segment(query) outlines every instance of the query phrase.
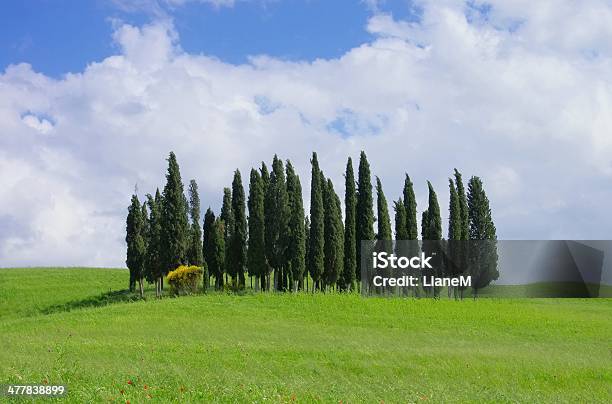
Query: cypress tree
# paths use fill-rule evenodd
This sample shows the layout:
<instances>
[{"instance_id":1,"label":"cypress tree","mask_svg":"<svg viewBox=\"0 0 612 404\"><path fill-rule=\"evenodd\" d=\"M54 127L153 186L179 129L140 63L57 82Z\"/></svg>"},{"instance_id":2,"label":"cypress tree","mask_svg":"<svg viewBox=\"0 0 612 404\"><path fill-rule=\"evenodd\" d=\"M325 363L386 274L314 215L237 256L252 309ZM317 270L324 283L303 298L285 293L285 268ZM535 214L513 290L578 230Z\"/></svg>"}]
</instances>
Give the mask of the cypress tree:
<instances>
[{"instance_id":1,"label":"cypress tree","mask_svg":"<svg viewBox=\"0 0 612 404\"><path fill-rule=\"evenodd\" d=\"M496 244L496 228L493 222L489 201L484 190L481 178L472 176L468 184L468 203L469 221L470 227L469 232L471 240L477 240L477 242L472 242L469 249L470 257L470 269L472 277L472 287L474 291L474 296L476 297L479 289L486 287L493 280L498 279L499 275L497 267L497 262L498 258Z\"/></svg>"},{"instance_id":2,"label":"cypress tree","mask_svg":"<svg viewBox=\"0 0 612 404\"><path fill-rule=\"evenodd\" d=\"M234 227L234 216L232 210L232 206L231 199L232 201L231 189L227 187L223 189L223 199L222 206L219 218L223 221L224 234L224 238L225 248L229 250L230 241L231 233ZM229 255L228 251L226 251L224 267L226 276L226 282L227 284L227 279L229 264Z\"/></svg>"},{"instance_id":3,"label":"cypress tree","mask_svg":"<svg viewBox=\"0 0 612 404\"><path fill-rule=\"evenodd\" d=\"M260 169L260 173L264 198L264 251L266 255L265 272L262 276L262 289L269 291L270 287L270 277L271 267L268 261L267 255L271 248L267 244L266 234L265 228L267 220L269 220L268 215L270 211L270 207L267 204L267 199L270 181L270 175L266 164L262 161Z\"/></svg>"},{"instance_id":4,"label":"cypress tree","mask_svg":"<svg viewBox=\"0 0 612 404\"><path fill-rule=\"evenodd\" d=\"M310 249L310 220L308 215L306 215L304 224L305 234L305 259L306 265L304 273L304 277L306 281L305 284L302 281L301 288L308 291L308 279L309 275L308 272L308 268L310 268L310 256L311 258Z\"/></svg>"},{"instance_id":5,"label":"cypress tree","mask_svg":"<svg viewBox=\"0 0 612 404\"><path fill-rule=\"evenodd\" d=\"M469 215L468 208L467 199L462 179L461 173L455 168L454 173L459 206L460 226L461 229L460 234L461 235L460 240L470 240L469 229Z\"/></svg>"},{"instance_id":6,"label":"cypress tree","mask_svg":"<svg viewBox=\"0 0 612 404\"><path fill-rule=\"evenodd\" d=\"M344 248L344 262L342 275L340 278L340 285L341 289L350 291L355 281L357 269L356 246L357 248L356 235L356 192L355 181L352 163L352 159L349 157L347 163L345 177L345 205Z\"/></svg>"},{"instance_id":7,"label":"cypress tree","mask_svg":"<svg viewBox=\"0 0 612 404\"><path fill-rule=\"evenodd\" d=\"M378 240L392 240L390 218L389 214L387 201L382 188L382 184L379 178L376 177L377 204L378 226L378 231L376 236Z\"/></svg>"},{"instance_id":8,"label":"cypress tree","mask_svg":"<svg viewBox=\"0 0 612 404\"><path fill-rule=\"evenodd\" d=\"M408 240L408 232L406 222L406 211L404 203L400 197L399 200L394 202L395 218L395 237L397 241Z\"/></svg>"},{"instance_id":9,"label":"cypress tree","mask_svg":"<svg viewBox=\"0 0 612 404\"><path fill-rule=\"evenodd\" d=\"M442 228L439 204L434 190L432 184L427 181L429 194L428 201L428 208L426 212L423 216L424 222L423 250L426 255L434 257L431 261L433 269L429 270L423 270L425 276L437 276L441 275L441 261L442 257L440 245L440 240L442 240ZM429 293L433 292L435 298L439 296L440 287L439 287L424 289Z\"/></svg>"},{"instance_id":10,"label":"cypress tree","mask_svg":"<svg viewBox=\"0 0 612 404\"><path fill-rule=\"evenodd\" d=\"M448 239L451 240L461 240L462 238L461 212L460 208L459 197L453 181L452 179L449 179L449 190L450 194L449 203L449 216Z\"/></svg>"},{"instance_id":11,"label":"cypress tree","mask_svg":"<svg viewBox=\"0 0 612 404\"><path fill-rule=\"evenodd\" d=\"M189 241L189 232L188 209L179 167L175 154L171 151L168 161L169 165L166 177L167 181L163 191L162 218L162 232L161 243L165 273L173 270L180 265L186 263L186 254Z\"/></svg>"},{"instance_id":12,"label":"cypress tree","mask_svg":"<svg viewBox=\"0 0 612 404\"><path fill-rule=\"evenodd\" d=\"M248 245L247 263L249 275L255 277L255 289L257 290L261 284L263 289L265 289L264 279L267 272L266 267L265 247L264 214L264 185L261 177L256 169L252 169L250 173L250 179L248 205L249 212L248 223L249 240Z\"/></svg>"},{"instance_id":13,"label":"cypress tree","mask_svg":"<svg viewBox=\"0 0 612 404\"><path fill-rule=\"evenodd\" d=\"M215 216L210 206L205 213L204 217L203 230L203 257L208 269L208 278L204 280L208 286L210 282L210 277L212 274L210 267L211 258L213 253L211 241L212 237L212 233L214 229Z\"/></svg>"},{"instance_id":14,"label":"cypress tree","mask_svg":"<svg viewBox=\"0 0 612 404\"><path fill-rule=\"evenodd\" d=\"M313 282L313 291L321 286L321 281L324 265L324 216L323 193L320 179L321 175L316 152L313 152L311 163L312 167L311 172L311 188L310 211L310 236L309 241L310 245L309 250L310 255L309 260L310 265L309 269Z\"/></svg>"},{"instance_id":15,"label":"cypress tree","mask_svg":"<svg viewBox=\"0 0 612 404\"><path fill-rule=\"evenodd\" d=\"M326 287L333 286L337 281L340 273L342 272L344 260L344 232L341 213L340 200L334 190L332 181L329 178L326 183L326 188L323 194L324 198L324 232L325 236L324 245L324 271L323 275Z\"/></svg>"},{"instance_id":16,"label":"cypress tree","mask_svg":"<svg viewBox=\"0 0 612 404\"><path fill-rule=\"evenodd\" d=\"M245 276L244 272L246 264L246 258L247 224L245 212L245 196L240 170L235 170L232 185L232 203L231 207L233 218L233 229L230 236L230 243L228 249L228 263L227 270L234 280L236 287L242 290L245 286Z\"/></svg>"},{"instance_id":17,"label":"cypress tree","mask_svg":"<svg viewBox=\"0 0 612 404\"><path fill-rule=\"evenodd\" d=\"M161 297L161 282L165 268L163 264L161 252L162 252L161 242L162 234L162 197L158 188L153 198L149 193L147 196L147 202L149 211L148 228L146 259L146 278L149 283L155 283L156 297Z\"/></svg>"},{"instance_id":18,"label":"cypress tree","mask_svg":"<svg viewBox=\"0 0 612 404\"><path fill-rule=\"evenodd\" d=\"M282 161L275 155L273 159L273 166L265 202L265 229L266 255L269 264L274 269L274 279L276 290L285 290L285 275L284 270L288 261L286 255L289 212L288 198L283 165Z\"/></svg>"},{"instance_id":19,"label":"cypress tree","mask_svg":"<svg viewBox=\"0 0 612 404\"><path fill-rule=\"evenodd\" d=\"M406 220L407 240L417 240L418 236L417 223L417 211L416 200L413 187L413 183L411 182L410 177L406 173L403 192L405 209L406 213Z\"/></svg>"},{"instance_id":20,"label":"cypress tree","mask_svg":"<svg viewBox=\"0 0 612 404\"><path fill-rule=\"evenodd\" d=\"M291 162L287 159L286 168L287 192L288 196L289 216L287 232L288 239L287 252L288 267L293 281L293 291L297 292L299 284L302 281L305 268L305 244L304 221L304 212L302 194L302 189L299 176L295 172Z\"/></svg>"},{"instance_id":21,"label":"cypress tree","mask_svg":"<svg viewBox=\"0 0 612 404\"><path fill-rule=\"evenodd\" d=\"M361 274L359 269L361 265L361 242L374 240L374 234L373 225L374 221L373 206L372 188L370 168L365 152L361 150L358 174L357 198L356 213L356 231L357 235L356 242L356 256L357 262L356 273L356 277L360 282L361 278Z\"/></svg>"},{"instance_id":22,"label":"cypress tree","mask_svg":"<svg viewBox=\"0 0 612 404\"><path fill-rule=\"evenodd\" d=\"M198 187L196 181L192 179L189 186L189 211L191 219L190 240L190 244L188 249L187 260L190 265L194 265L199 267L203 267L203 251L202 230L200 226L200 217L201 213L200 204L200 200L198 192Z\"/></svg>"},{"instance_id":23,"label":"cypress tree","mask_svg":"<svg viewBox=\"0 0 612 404\"><path fill-rule=\"evenodd\" d=\"M215 277L215 288L221 291L224 287L225 259L226 255L225 246L225 224L222 219L218 219L213 222L210 241L210 255L208 265L209 272Z\"/></svg>"},{"instance_id":24,"label":"cypress tree","mask_svg":"<svg viewBox=\"0 0 612 404\"><path fill-rule=\"evenodd\" d=\"M131 199L131 204L128 209L128 214L126 222L126 235L127 251L126 264L130 273L129 289L133 292L135 288L136 281L138 281L140 286L140 293L142 297L143 291L142 283L144 275L146 252L145 229L145 223L142 212L142 207L135 193Z\"/></svg>"}]
</instances>

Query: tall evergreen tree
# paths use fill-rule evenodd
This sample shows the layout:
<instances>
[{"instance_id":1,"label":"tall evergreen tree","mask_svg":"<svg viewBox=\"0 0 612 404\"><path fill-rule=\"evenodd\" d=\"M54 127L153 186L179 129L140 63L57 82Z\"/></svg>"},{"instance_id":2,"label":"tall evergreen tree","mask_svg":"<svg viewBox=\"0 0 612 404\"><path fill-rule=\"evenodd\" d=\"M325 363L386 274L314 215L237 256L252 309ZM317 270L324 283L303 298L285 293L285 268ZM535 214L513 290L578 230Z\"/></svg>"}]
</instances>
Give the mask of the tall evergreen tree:
<instances>
[{"instance_id":1,"label":"tall evergreen tree","mask_svg":"<svg viewBox=\"0 0 612 404\"><path fill-rule=\"evenodd\" d=\"M310 260L311 256L310 251L310 220L308 215L306 215L304 224L305 234L305 262L306 264L304 273L304 277L306 282L301 284L301 288L308 291L308 279L309 275L308 268L310 268Z\"/></svg>"},{"instance_id":2,"label":"tall evergreen tree","mask_svg":"<svg viewBox=\"0 0 612 404\"><path fill-rule=\"evenodd\" d=\"M498 279L499 275L497 264L498 258L496 244L496 228L493 222L489 201L484 190L481 178L472 176L468 184L468 206L470 229L470 239L478 241L470 243L470 270L472 277L472 287L474 291L474 296L476 297L478 290L484 288L493 280Z\"/></svg>"},{"instance_id":3,"label":"tall evergreen tree","mask_svg":"<svg viewBox=\"0 0 612 404\"><path fill-rule=\"evenodd\" d=\"M140 285L140 293L142 297L143 291L142 282L144 277L146 254L145 223L143 216L142 207L135 193L131 200L131 204L128 210L128 214L126 222L126 233L127 253L126 264L130 273L130 278L129 287L130 291L134 291L137 280Z\"/></svg>"},{"instance_id":4,"label":"tall evergreen tree","mask_svg":"<svg viewBox=\"0 0 612 404\"><path fill-rule=\"evenodd\" d=\"M469 215L468 208L467 199L462 179L461 173L455 168L454 173L459 206L460 226L461 229L460 234L461 235L460 240L470 240L469 227Z\"/></svg>"},{"instance_id":5,"label":"tall evergreen tree","mask_svg":"<svg viewBox=\"0 0 612 404\"><path fill-rule=\"evenodd\" d=\"M276 290L285 290L285 272L287 261L286 252L289 215L289 208L286 184L283 165L282 161L275 155L273 159L272 171L265 201L265 227L266 255L269 265L274 269L274 279Z\"/></svg>"},{"instance_id":6,"label":"tall evergreen tree","mask_svg":"<svg viewBox=\"0 0 612 404\"><path fill-rule=\"evenodd\" d=\"M394 202L395 218L395 237L397 241L408 240L408 232L406 222L407 219L405 206L401 197L399 200Z\"/></svg>"},{"instance_id":7,"label":"tall evergreen tree","mask_svg":"<svg viewBox=\"0 0 612 404\"><path fill-rule=\"evenodd\" d=\"M247 240L247 224L245 210L245 196L240 170L235 170L232 185L232 203L231 207L234 221L233 225L234 227L231 233L228 255L228 262L227 271L233 278L237 287L242 290L245 286L245 275L244 273L246 264L247 254L246 244Z\"/></svg>"},{"instance_id":8,"label":"tall evergreen tree","mask_svg":"<svg viewBox=\"0 0 612 404\"><path fill-rule=\"evenodd\" d=\"M407 239L410 240L418 240L417 219L417 211L416 200L413 187L413 183L411 182L410 177L406 173L403 192L406 215Z\"/></svg>"},{"instance_id":9,"label":"tall evergreen tree","mask_svg":"<svg viewBox=\"0 0 612 404\"><path fill-rule=\"evenodd\" d=\"M456 188L452 179L449 179L449 191L450 195L449 202L449 215L448 240L462 240L461 214L459 198Z\"/></svg>"},{"instance_id":10,"label":"tall evergreen tree","mask_svg":"<svg viewBox=\"0 0 612 404\"><path fill-rule=\"evenodd\" d=\"M200 217L201 213L200 204L200 200L198 192L198 187L196 181L192 179L189 186L189 211L191 219L190 240L187 255L187 260L190 265L194 265L200 267L203 265L204 258L203 257L203 251L202 230L200 226Z\"/></svg>"},{"instance_id":11,"label":"tall evergreen tree","mask_svg":"<svg viewBox=\"0 0 612 404\"><path fill-rule=\"evenodd\" d=\"M256 169L252 169L250 173L250 180L248 204L249 213L248 220L249 239L248 244L247 264L250 276L255 276L255 289L257 290L261 284L263 290L266 284L263 282L267 273L267 268L265 252L264 207L264 185L261 177L259 173Z\"/></svg>"},{"instance_id":12,"label":"tall evergreen tree","mask_svg":"<svg viewBox=\"0 0 612 404\"><path fill-rule=\"evenodd\" d=\"M212 272L211 272L209 267L211 259L213 253L211 241L212 237L213 228L215 220L215 216L210 206L205 213L204 217L203 230L203 257L208 269L208 277L212 276ZM210 279L204 279L207 285L210 283Z\"/></svg>"},{"instance_id":13,"label":"tall evergreen tree","mask_svg":"<svg viewBox=\"0 0 612 404\"><path fill-rule=\"evenodd\" d=\"M162 226L161 249L163 256L163 260L166 273L185 263L189 237L188 207L181 178L179 166L174 153L170 152L168 160L169 165L166 177L167 181L163 191L162 218Z\"/></svg>"},{"instance_id":14,"label":"tall evergreen tree","mask_svg":"<svg viewBox=\"0 0 612 404\"><path fill-rule=\"evenodd\" d=\"M312 167L311 172L311 188L310 211L310 224L309 251L310 255L309 260L309 269L313 282L313 290L320 288L324 266L324 216L323 193L320 179L321 175L316 152L313 152L311 163Z\"/></svg>"},{"instance_id":15,"label":"tall evergreen tree","mask_svg":"<svg viewBox=\"0 0 612 404\"><path fill-rule=\"evenodd\" d=\"M234 226L234 216L232 210L232 198L231 189L227 187L223 189L223 199L222 206L220 214L219 219L223 220L224 234L224 241L226 250L224 267L226 271L225 273L226 277L226 282L227 284L227 279L229 264L229 250L231 234L233 230Z\"/></svg>"},{"instance_id":16,"label":"tall evergreen tree","mask_svg":"<svg viewBox=\"0 0 612 404\"><path fill-rule=\"evenodd\" d=\"M165 269L162 258L162 248L161 244L162 232L162 210L163 208L162 197L158 188L153 198L149 193L147 196L147 202L149 211L147 244L146 261L146 278L149 283L155 283L156 297L161 297L161 284Z\"/></svg>"},{"instance_id":17,"label":"tall evergreen tree","mask_svg":"<svg viewBox=\"0 0 612 404\"><path fill-rule=\"evenodd\" d=\"M374 233L373 226L374 222L373 205L372 188L370 168L365 152L361 150L358 174L356 217L356 231L357 235L356 242L356 255L357 261L356 276L359 281L361 280L360 265L361 267L361 242L374 240Z\"/></svg>"},{"instance_id":18,"label":"tall evergreen tree","mask_svg":"<svg viewBox=\"0 0 612 404\"><path fill-rule=\"evenodd\" d=\"M392 240L390 218L388 208L388 204L385 196L383 191L382 184L379 178L376 177L377 205L377 214L378 218L377 221L378 225L377 240Z\"/></svg>"},{"instance_id":19,"label":"tall evergreen tree","mask_svg":"<svg viewBox=\"0 0 612 404\"><path fill-rule=\"evenodd\" d=\"M286 168L286 174L288 201L289 210L288 231L287 237L288 237L287 253L288 267L293 283L293 290L297 292L299 284L303 278L305 267L305 244L304 221L304 212L302 194L302 189L299 176L295 172L291 162L287 159Z\"/></svg>"},{"instance_id":20,"label":"tall evergreen tree","mask_svg":"<svg viewBox=\"0 0 612 404\"><path fill-rule=\"evenodd\" d=\"M431 183L427 181L429 194L427 213L424 213L424 223L423 250L426 255L434 257L430 261L434 269L428 270L423 270L425 276L442 276L442 268L441 261L443 255L441 249L440 240L442 240L442 227L440 209L436 194ZM433 292L434 297L438 297L440 289L438 286L433 288L424 288L429 295Z\"/></svg>"},{"instance_id":21,"label":"tall evergreen tree","mask_svg":"<svg viewBox=\"0 0 612 404\"><path fill-rule=\"evenodd\" d=\"M357 245L356 238L356 189L352 160L349 156L347 163L345 177L345 205L344 248L344 262L342 275L339 280L341 290L350 290L355 282L357 267L356 249Z\"/></svg>"},{"instance_id":22,"label":"tall evergreen tree","mask_svg":"<svg viewBox=\"0 0 612 404\"><path fill-rule=\"evenodd\" d=\"M326 183L326 188L323 194L324 198L324 232L325 236L324 245L324 273L323 275L326 287L334 286L343 269L344 257L344 232L341 213L340 200L334 190L332 181L329 178Z\"/></svg>"},{"instance_id":23,"label":"tall evergreen tree","mask_svg":"<svg viewBox=\"0 0 612 404\"><path fill-rule=\"evenodd\" d=\"M210 255L208 263L207 261L209 272L215 277L215 288L221 291L224 287L225 261L226 254L225 247L225 224L222 219L218 219L213 222L210 241Z\"/></svg>"}]
</instances>

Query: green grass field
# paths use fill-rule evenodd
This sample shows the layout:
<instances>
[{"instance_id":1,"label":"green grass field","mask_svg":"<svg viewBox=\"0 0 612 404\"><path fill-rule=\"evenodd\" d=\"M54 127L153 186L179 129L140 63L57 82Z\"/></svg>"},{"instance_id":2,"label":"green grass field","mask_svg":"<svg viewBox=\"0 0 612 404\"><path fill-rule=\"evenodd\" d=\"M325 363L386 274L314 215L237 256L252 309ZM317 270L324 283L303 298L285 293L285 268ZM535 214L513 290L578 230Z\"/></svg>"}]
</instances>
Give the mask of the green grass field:
<instances>
[{"instance_id":1,"label":"green grass field","mask_svg":"<svg viewBox=\"0 0 612 404\"><path fill-rule=\"evenodd\" d=\"M355 295L326 294L263 294L238 296L215 293L189 297L139 300L124 291L128 277L127 270L54 268L50 269L0 269L0 383L40 384L67 384L69 393L65 400L72 402L276 402L422 402L610 402L612 395L612 299L467 299L463 301L366 298Z\"/></svg>"}]
</instances>

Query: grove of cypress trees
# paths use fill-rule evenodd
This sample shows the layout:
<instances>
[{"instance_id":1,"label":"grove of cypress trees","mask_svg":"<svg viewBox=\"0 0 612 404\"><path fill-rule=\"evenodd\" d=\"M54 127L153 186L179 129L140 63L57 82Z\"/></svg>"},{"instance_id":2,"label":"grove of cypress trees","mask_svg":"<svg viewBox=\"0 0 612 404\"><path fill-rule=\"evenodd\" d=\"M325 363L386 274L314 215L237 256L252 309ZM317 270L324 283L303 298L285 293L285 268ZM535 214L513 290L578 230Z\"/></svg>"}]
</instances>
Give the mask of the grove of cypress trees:
<instances>
[{"instance_id":1,"label":"grove of cypress trees","mask_svg":"<svg viewBox=\"0 0 612 404\"><path fill-rule=\"evenodd\" d=\"M135 288L136 281L138 281L140 286L140 294L143 295L143 286L142 284L144 276L146 259L145 219L143 215L142 207L136 194L131 197L131 204L128 209L128 213L126 223L126 235L127 251L126 264L130 273L129 289L133 292Z\"/></svg>"},{"instance_id":2,"label":"grove of cypress trees","mask_svg":"<svg viewBox=\"0 0 612 404\"><path fill-rule=\"evenodd\" d=\"M356 191L354 173L352 164L352 160L349 156L347 163L345 175L345 210L344 243L344 262L342 275L340 276L339 283L342 290L350 291L355 281L357 268L356 247L357 249L356 234Z\"/></svg>"},{"instance_id":3,"label":"grove of cypress trees","mask_svg":"<svg viewBox=\"0 0 612 404\"><path fill-rule=\"evenodd\" d=\"M288 200L289 209L287 254L288 266L293 283L293 291L297 292L299 284L302 281L305 268L305 244L304 221L304 212L302 194L302 189L299 176L295 172L291 162L287 159L286 168L286 176Z\"/></svg>"},{"instance_id":4,"label":"grove of cypress trees","mask_svg":"<svg viewBox=\"0 0 612 404\"><path fill-rule=\"evenodd\" d=\"M266 289L264 281L267 272L266 268L264 220L264 185L261 177L259 173L256 169L252 169L250 173L250 179L248 205L249 212L248 221L248 228L249 236L247 256L247 264L249 275L255 277L255 289L258 290L261 282L262 289Z\"/></svg>"},{"instance_id":5,"label":"grove of cypress trees","mask_svg":"<svg viewBox=\"0 0 612 404\"><path fill-rule=\"evenodd\" d=\"M309 269L313 282L313 290L320 286L324 267L324 216L323 193L320 179L321 175L316 152L313 152L311 163L312 167L311 172L311 189L310 212L310 224L309 251L310 255L309 260Z\"/></svg>"},{"instance_id":6,"label":"grove of cypress trees","mask_svg":"<svg viewBox=\"0 0 612 404\"><path fill-rule=\"evenodd\" d=\"M242 289L245 287L245 276L244 272L246 264L247 252L246 248L247 236L247 224L245 210L245 196L240 170L235 170L232 185L232 194L231 207L233 218L233 229L230 235L230 242L228 248L228 262L227 271L232 277L237 288Z\"/></svg>"},{"instance_id":7,"label":"grove of cypress trees","mask_svg":"<svg viewBox=\"0 0 612 404\"><path fill-rule=\"evenodd\" d=\"M325 237L324 244L324 271L323 275L325 288L335 285L342 271L344 262L344 231L342 223L340 200L334 190L332 181L329 178L326 183L326 188L323 194L324 198L324 233Z\"/></svg>"},{"instance_id":8,"label":"grove of cypress trees","mask_svg":"<svg viewBox=\"0 0 612 404\"><path fill-rule=\"evenodd\" d=\"M287 262L286 254L289 212L288 198L283 165L282 161L275 155L273 159L273 166L265 202L265 231L266 255L269 264L274 269L274 279L276 290L284 290L286 286L285 281L286 274L284 272Z\"/></svg>"},{"instance_id":9,"label":"grove of cypress trees","mask_svg":"<svg viewBox=\"0 0 612 404\"><path fill-rule=\"evenodd\" d=\"M470 244L470 270L472 277L472 287L474 291L474 297L476 297L479 289L486 287L493 280L498 279L499 275L497 267L497 262L498 258L496 244L496 228L493 222L489 201L484 190L481 178L472 176L468 184L468 206L470 229L470 239L477 241Z\"/></svg>"},{"instance_id":10,"label":"grove of cypress trees","mask_svg":"<svg viewBox=\"0 0 612 404\"><path fill-rule=\"evenodd\" d=\"M356 259L357 263L356 270L356 276L357 280L361 281L361 274L360 270L361 262L361 242L374 240L374 233L373 226L374 222L373 203L372 188L370 168L365 152L361 150L359 163L358 176L356 213Z\"/></svg>"},{"instance_id":11,"label":"grove of cypress trees","mask_svg":"<svg viewBox=\"0 0 612 404\"><path fill-rule=\"evenodd\" d=\"M203 267L203 251L202 230L200 226L200 217L201 213L200 204L200 200L198 192L198 187L196 181L192 179L189 186L189 211L191 219L190 242L187 254L187 260L190 265L194 265L199 267Z\"/></svg>"},{"instance_id":12,"label":"grove of cypress trees","mask_svg":"<svg viewBox=\"0 0 612 404\"><path fill-rule=\"evenodd\" d=\"M161 243L165 273L173 270L180 265L186 263L186 255L189 242L189 232L188 209L179 167L174 153L171 151L168 159L168 171L166 177L166 184L163 191L162 206L162 232Z\"/></svg>"}]
</instances>

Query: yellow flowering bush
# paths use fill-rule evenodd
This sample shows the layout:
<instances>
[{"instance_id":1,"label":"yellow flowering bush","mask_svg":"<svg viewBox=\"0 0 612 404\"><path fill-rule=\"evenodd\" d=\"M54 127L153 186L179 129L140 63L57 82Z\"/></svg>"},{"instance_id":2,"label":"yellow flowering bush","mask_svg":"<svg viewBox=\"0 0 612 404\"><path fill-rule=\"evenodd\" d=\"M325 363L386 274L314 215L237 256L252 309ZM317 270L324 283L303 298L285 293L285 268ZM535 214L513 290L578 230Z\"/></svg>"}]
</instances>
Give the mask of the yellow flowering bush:
<instances>
[{"instance_id":1,"label":"yellow flowering bush","mask_svg":"<svg viewBox=\"0 0 612 404\"><path fill-rule=\"evenodd\" d=\"M182 265L167 274L167 280L175 294L186 293L195 293L201 280L203 272L202 268L195 266L190 266Z\"/></svg>"}]
</instances>

